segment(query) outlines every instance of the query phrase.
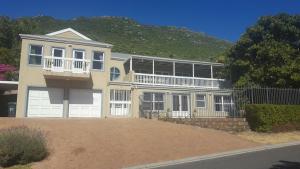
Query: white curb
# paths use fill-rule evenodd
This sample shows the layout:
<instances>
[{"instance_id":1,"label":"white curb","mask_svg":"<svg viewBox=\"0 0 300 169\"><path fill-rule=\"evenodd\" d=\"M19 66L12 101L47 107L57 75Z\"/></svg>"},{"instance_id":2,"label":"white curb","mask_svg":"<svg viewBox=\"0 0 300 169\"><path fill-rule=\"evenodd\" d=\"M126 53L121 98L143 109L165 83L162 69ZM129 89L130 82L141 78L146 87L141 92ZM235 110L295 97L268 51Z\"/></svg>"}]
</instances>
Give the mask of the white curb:
<instances>
[{"instance_id":1,"label":"white curb","mask_svg":"<svg viewBox=\"0 0 300 169\"><path fill-rule=\"evenodd\" d=\"M162 167L167 166L180 164L193 162L206 160L224 157L242 154L247 153L256 152L266 150L279 148L297 145L300 145L300 141L295 141L297 142L292 142L279 144L271 145L266 145L258 147L243 149L242 149L220 153L211 154L200 156L191 157L178 160L165 161L163 162L153 163L142 165L135 166L123 168L124 169L148 169Z\"/></svg>"}]
</instances>

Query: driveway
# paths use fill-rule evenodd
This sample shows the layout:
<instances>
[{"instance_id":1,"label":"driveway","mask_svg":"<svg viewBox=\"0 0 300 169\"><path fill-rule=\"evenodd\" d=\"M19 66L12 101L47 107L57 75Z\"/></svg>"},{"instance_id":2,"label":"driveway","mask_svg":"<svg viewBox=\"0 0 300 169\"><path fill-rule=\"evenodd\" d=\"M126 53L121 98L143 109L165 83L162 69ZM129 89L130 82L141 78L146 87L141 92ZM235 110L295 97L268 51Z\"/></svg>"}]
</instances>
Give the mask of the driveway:
<instances>
[{"instance_id":1,"label":"driveway","mask_svg":"<svg viewBox=\"0 0 300 169\"><path fill-rule=\"evenodd\" d=\"M216 169L272 169L300 169L300 145L293 145L295 146L281 147L283 148L267 149L267 150L248 153L231 156L224 157L213 159L194 162L165 167L157 168L158 169Z\"/></svg>"},{"instance_id":2,"label":"driveway","mask_svg":"<svg viewBox=\"0 0 300 169\"><path fill-rule=\"evenodd\" d=\"M32 168L39 169L100 169L112 169L157 162L179 159L194 156L226 151L235 149L255 147L258 143L251 142L234 135L220 131L179 124L174 124L155 120L139 119L24 119L14 119L2 118L0 121L0 128L5 128L11 126L25 125L36 128L40 128L46 132L51 155L46 160L34 164Z\"/></svg>"}]
</instances>

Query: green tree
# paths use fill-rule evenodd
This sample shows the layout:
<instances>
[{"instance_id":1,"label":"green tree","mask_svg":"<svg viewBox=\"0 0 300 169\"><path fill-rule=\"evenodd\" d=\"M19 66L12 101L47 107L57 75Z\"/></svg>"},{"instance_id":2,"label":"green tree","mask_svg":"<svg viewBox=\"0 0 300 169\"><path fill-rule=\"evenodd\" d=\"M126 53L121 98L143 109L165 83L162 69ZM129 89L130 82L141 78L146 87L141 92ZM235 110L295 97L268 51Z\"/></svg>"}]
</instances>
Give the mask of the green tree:
<instances>
[{"instance_id":1,"label":"green tree","mask_svg":"<svg viewBox=\"0 0 300 169\"><path fill-rule=\"evenodd\" d=\"M247 29L247 31L243 34L238 42L227 52L226 58L228 74L235 86L254 85L276 87L291 87L300 88L300 50L299 52L300 44L300 15L279 14L274 16L267 16L261 17L255 25Z\"/></svg>"}]
</instances>

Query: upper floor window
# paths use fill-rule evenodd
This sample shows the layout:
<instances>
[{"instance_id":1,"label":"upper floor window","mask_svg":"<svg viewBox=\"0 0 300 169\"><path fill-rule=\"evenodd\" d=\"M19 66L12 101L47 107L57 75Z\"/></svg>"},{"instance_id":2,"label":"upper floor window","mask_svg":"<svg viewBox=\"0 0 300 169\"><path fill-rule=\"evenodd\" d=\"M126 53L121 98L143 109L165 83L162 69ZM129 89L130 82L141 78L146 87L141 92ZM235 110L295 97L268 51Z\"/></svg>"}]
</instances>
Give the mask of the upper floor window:
<instances>
[{"instance_id":1,"label":"upper floor window","mask_svg":"<svg viewBox=\"0 0 300 169\"><path fill-rule=\"evenodd\" d=\"M110 70L110 80L113 81L119 78L120 74L120 70L118 68L114 67L113 66Z\"/></svg>"},{"instance_id":2,"label":"upper floor window","mask_svg":"<svg viewBox=\"0 0 300 169\"><path fill-rule=\"evenodd\" d=\"M94 69L103 70L104 68L104 53L102 52L94 52L93 55L92 68Z\"/></svg>"},{"instance_id":3,"label":"upper floor window","mask_svg":"<svg viewBox=\"0 0 300 169\"><path fill-rule=\"evenodd\" d=\"M196 94L196 107L201 108L205 108L206 106L206 102L205 95L203 94Z\"/></svg>"},{"instance_id":4,"label":"upper floor window","mask_svg":"<svg viewBox=\"0 0 300 169\"><path fill-rule=\"evenodd\" d=\"M41 65L42 61L43 51L43 46L37 45L30 45L29 58L29 64L40 65Z\"/></svg>"}]
</instances>

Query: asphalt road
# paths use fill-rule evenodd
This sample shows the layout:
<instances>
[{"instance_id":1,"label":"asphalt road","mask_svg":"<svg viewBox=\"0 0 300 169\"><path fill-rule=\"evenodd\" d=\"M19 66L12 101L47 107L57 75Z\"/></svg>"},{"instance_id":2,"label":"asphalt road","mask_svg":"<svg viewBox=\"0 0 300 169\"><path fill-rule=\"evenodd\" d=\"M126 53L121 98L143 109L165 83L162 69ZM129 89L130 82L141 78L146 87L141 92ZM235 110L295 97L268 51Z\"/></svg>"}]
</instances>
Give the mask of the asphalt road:
<instances>
[{"instance_id":1,"label":"asphalt road","mask_svg":"<svg viewBox=\"0 0 300 169\"><path fill-rule=\"evenodd\" d=\"M260 151L224 157L219 158L193 162L158 168L159 169L300 169L300 144L295 146L290 146L286 147Z\"/></svg>"}]
</instances>

